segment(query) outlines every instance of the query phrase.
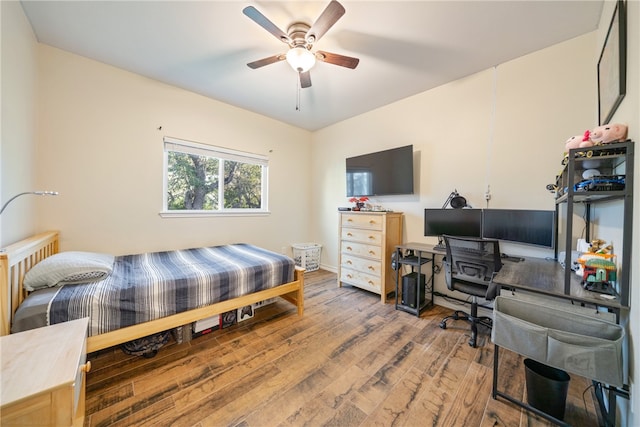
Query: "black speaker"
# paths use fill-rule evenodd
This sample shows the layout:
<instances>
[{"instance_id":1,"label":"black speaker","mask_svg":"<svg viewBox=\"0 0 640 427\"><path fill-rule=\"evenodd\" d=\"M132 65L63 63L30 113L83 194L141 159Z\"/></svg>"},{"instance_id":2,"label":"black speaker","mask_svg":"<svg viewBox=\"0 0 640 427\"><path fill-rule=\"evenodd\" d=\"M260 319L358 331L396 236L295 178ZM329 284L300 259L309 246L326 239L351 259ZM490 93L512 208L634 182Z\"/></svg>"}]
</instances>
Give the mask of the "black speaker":
<instances>
[{"instance_id":1,"label":"black speaker","mask_svg":"<svg viewBox=\"0 0 640 427\"><path fill-rule=\"evenodd\" d=\"M425 275L413 272L402 277L402 295L401 304L412 308L416 308L416 291L419 291L419 306L423 305L425 301ZM418 282L418 276L419 278L419 285Z\"/></svg>"}]
</instances>

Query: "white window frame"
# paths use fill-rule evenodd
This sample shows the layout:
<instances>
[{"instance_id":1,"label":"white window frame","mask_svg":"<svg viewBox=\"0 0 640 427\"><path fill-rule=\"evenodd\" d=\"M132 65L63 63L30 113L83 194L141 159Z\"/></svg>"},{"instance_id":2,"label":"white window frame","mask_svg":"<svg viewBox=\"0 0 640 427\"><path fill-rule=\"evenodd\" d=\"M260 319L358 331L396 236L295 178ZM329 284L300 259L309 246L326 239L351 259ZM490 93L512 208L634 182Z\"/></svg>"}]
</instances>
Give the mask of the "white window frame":
<instances>
[{"instance_id":1,"label":"white window frame","mask_svg":"<svg viewBox=\"0 0 640 427\"><path fill-rule=\"evenodd\" d=\"M163 206L159 216L166 217L192 217L215 216L252 216L269 214L268 205L268 156L204 144L171 137L163 137ZM229 160L262 166L261 187L261 208L224 208L224 167L219 167L219 208L215 210L169 210L167 205L168 183L168 151L182 152L188 154L194 154L217 158L221 160Z\"/></svg>"}]
</instances>

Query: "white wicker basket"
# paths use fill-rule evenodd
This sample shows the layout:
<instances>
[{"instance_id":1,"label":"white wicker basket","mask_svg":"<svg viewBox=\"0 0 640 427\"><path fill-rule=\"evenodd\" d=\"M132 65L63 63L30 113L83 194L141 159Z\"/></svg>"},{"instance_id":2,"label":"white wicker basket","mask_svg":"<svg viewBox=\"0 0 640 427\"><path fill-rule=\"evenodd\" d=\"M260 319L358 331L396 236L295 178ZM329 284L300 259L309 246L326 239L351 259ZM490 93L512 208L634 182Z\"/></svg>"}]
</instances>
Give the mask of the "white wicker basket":
<instances>
[{"instance_id":1,"label":"white wicker basket","mask_svg":"<svg viewBox=\"0 0 640 427\"><path fill-rule=\"evenodd\" d=\"M296 265L306 269L306 271L314 271L320 268L321 251L322 245L315 243L297 243L292 245L293 249L293 257Z\"/></svg>"}]
</instances>

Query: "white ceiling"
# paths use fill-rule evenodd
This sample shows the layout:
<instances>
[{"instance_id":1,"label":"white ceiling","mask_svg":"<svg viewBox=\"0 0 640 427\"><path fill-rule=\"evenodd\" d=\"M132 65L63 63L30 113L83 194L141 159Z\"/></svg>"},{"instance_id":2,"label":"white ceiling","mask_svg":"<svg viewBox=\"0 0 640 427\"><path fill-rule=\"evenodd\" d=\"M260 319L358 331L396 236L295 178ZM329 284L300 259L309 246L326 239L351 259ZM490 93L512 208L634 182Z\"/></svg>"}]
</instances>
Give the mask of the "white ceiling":
<instances>
[{"instance_id":1,"label":"white ceiling","mask_svg":"<svg viewBox=\"0 0 640 427\"><path fill-rule=\"evenodd\" d=\"M246 63L287 51L288 47L242 13L244 7L252 5L284 32L295 20L313 24L330 1L227 1L23 1L22 5L39 42L108 64L312 131L549 46L595 30L601 13L602 0L422 1L341 1L347 13L314 45L316 49L360 58L360 62L355 71L319 61L311 71L312 87L300 91L300 110L296 112L298 76L284 60L252 71Z\"/></svg>"}]
</instances>

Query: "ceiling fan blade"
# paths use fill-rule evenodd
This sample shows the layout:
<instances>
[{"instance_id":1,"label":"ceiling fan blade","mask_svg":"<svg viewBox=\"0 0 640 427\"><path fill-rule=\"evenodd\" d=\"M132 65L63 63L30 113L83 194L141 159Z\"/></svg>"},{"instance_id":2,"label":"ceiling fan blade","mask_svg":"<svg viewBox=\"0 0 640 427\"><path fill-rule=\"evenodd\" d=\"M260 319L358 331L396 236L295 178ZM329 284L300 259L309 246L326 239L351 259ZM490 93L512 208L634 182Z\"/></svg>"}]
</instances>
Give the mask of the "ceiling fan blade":
<instances>
[{"instance_id":1,"label":"ceiling fan blade","mask_svg":"<svg viewBox=\"0 0 640 427\"><path fill-rule=\"evenodd\" d=\"M243 13L255 22L277 38L282 42L289 43L290 39L288 35L281 30L260 12L252 6L249 6L243 9Z\"/></svg>"},{"instance_id":2,"label":"ceiling fan blade","mask_svg":"<svg viewBox=\"0 0 640 427\"><path fill-rule=\"evenodd\" d=\"M340 66L352 69L355 69L359 63L359 59L338 54L328 52L324 51L318 51L316 54L316 58L321 61Z\"/></svg>"},{"instance_id":3,"label":"ceiling fan blade","mask_svg":"<svg viewBox=\"0 0 640 427\"><path fill-rule=\"evenodd\" d=\"M276 55L258 60L247 64L247 66L253 69L256 69L277 62L281 61L285 59L285 55L281 54L277 55Z\"/></svg>"},{"instance_id":4,"label":"ceiling fan blade","mask_svg":"<svg viewBox=\"0 0 640 427\"><path fill-rule=\"evenodd\" d=\"M308 31L306 37L307 41L312 44L320 39L345 13L344 7L336 0L332 0Z\"/></svg>"},{"instance_id":5,"label":"ceiling fan blade","mask_svg":"<svg viewBox=\"0 0 640 427\"><path fill-rule=\"evenodd\" d=\"M299 73L300 78L300 82L301 88L306 88L311 87L311 82L310 73L311 72L307 71L305 72Z\"/></svg>"}]
</instances>

